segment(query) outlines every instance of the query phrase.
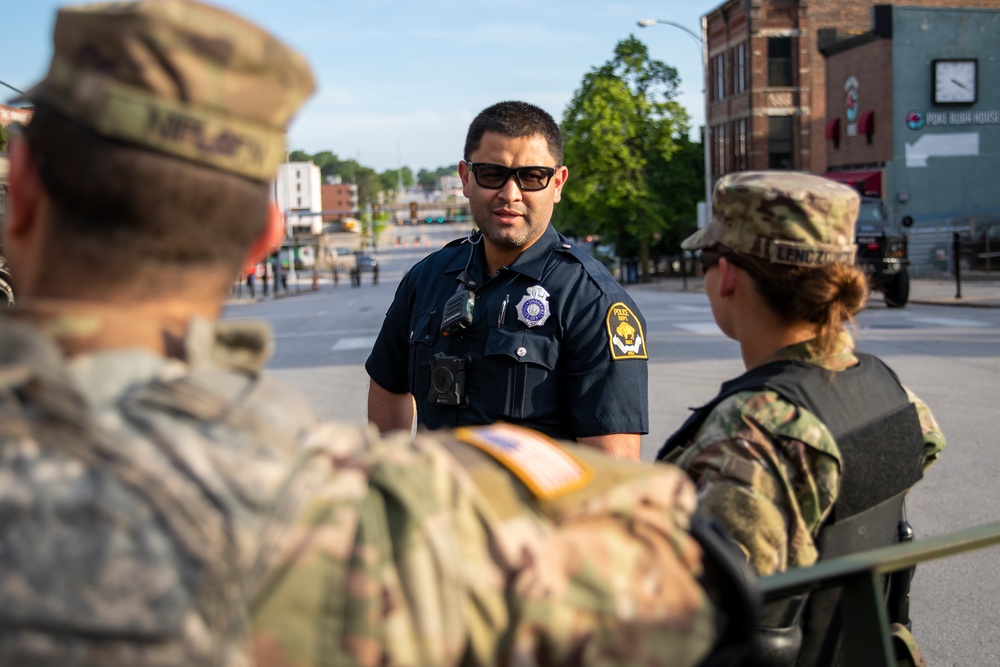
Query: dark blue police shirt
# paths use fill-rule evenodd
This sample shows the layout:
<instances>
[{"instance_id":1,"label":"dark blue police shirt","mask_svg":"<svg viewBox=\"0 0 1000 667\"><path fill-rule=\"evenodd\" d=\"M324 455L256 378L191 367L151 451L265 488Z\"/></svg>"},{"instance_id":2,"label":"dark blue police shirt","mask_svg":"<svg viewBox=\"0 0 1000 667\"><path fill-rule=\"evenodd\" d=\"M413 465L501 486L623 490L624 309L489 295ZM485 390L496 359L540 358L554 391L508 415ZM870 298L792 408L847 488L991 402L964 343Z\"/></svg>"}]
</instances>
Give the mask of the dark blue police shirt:
<instances>
[{"instance_id":1,"label":"dark blue police shirt","mask_svg":"<svg viewBox=\"0 0 1000 667\"><path fill-rule=\"evenodd\" d=\"M569 242L549 225L543 235L508 267L487 278L483 245L457 240L418 263L402 279L365 367L372 380L389 392L415 395L418 424L433 429L492 423L499 420L528 426L556 438L567 439L616 433L648 433L646 325L633 300L598 261ZM439 353L469 358L465 378L467 407L437 406L429 400L432 354ZM461 339L440 334L443 307L460 285L458 279L470 258L469 272L475 294L472 325Z\"/></svg>"}]
</instances>

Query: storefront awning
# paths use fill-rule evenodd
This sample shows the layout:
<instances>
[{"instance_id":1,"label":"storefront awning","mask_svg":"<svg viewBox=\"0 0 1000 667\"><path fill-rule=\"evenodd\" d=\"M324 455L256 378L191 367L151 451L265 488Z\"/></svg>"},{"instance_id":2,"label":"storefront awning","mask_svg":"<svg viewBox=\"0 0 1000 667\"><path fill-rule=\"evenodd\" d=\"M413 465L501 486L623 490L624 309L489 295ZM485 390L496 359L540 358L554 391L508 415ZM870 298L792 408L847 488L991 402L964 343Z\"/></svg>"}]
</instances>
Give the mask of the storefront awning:
<instances>
[{"instance_id":1,"label":"storefront awning","mask_svg":"<svg viewBox=\"0 0 1000 667\"><path fill-rule=\"evenodd\" d=\"M854 187L864 194L873 194L878 196L882 195L882 170L871 170L869 171L848 171L828 172L823 174L825 177Z\"/></svg>"}]
</instances>

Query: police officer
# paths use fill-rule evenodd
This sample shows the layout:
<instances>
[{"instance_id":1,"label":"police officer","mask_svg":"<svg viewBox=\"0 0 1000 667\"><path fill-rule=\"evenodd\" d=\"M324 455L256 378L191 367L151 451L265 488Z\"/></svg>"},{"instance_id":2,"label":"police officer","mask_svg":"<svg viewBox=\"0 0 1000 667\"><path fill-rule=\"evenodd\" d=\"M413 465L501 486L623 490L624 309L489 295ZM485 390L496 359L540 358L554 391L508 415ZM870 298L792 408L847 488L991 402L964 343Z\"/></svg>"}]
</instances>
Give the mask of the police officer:
<instances>
[{"instance_id":1,"label":"police officer","mask_svg":"<svg viewBox=\"0 0 1000 667\"><path fill-rule=\"evenodd\" d=\"M366 366L371 379L368 402L369 418L382 432L411 427L415 402L417 424L433 429L503 421L526 425L555 437L587 443L619 456L638 459L640 435L648 431L646 325L633 301L601 264L569 242L549 224L569 173L562 161L562 140L556 122L544 111L525 102L500 102L480 112L469 128L459 172L478 230L438 251L413 267L400 284Z\"/></svg>"},{"instance_id":2,"label":"police officer","mask_svg":"<svg viewBox=\"0 0 1000 667\"><path fill-rule=\"evenodd\" d=\"M658 457L686 468L699 486L700 510L718 517L745 551L756 572L764 575L814 563L817 559L895 542L905 494L940 453L946 441L926 405L902 386L894 373L877 358L856 351L848 328L865 303L868 291L864 273L853 264L859 198L856 190L821 177L789 172L744 172L721 178L713 194L713 222L686 240L683 249L700 250L708 298L719 329L739 343L747 373L722 385L719 395L692 415L686 424L668 440ZM831 637L836 640L835 595L816 595L802 614L802 599L771 608L765 622L776 628L800 618L805 635L799 665L837 664Z\"/></svg>"},{"instance_id":3,"label":"police officer","mask_svg":"<svg viewBox=\"0 0 1000 667\"><path fill-rule=\"evenodd\" d=\"M26 95L37 106L32 122L11 145L11 208L3 233L24 298L0 318L0 665L88 666L419 665L696 664L727 636L725 580L711 577L710 534L696 542L687 525L695 503L693 483L677 468L614 460L586 447L559 444L526 429L502 424L412 439L407 433L385 440L362 426L320 424L297 394L261 375L270 341L262 324L217 322L233 275L273 251L282 238L282 217L268 201L269 182L284 154L284 127L314 85L304 59L259 28L225 11L186 0L72 6L57 14L53 60L48 75Z\"/></svg>"}]
</instances>

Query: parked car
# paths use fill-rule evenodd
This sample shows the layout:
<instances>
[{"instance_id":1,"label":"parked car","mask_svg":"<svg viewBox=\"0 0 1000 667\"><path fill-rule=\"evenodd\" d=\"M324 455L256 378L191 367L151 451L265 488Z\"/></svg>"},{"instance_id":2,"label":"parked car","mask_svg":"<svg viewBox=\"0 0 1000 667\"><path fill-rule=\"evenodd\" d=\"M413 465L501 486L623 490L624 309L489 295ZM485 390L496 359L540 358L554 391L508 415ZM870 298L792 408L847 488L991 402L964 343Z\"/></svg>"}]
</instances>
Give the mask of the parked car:
<instances>
[{"instance_id":1,"label":"parked car","mask_svg":"<svg viewBox=\"0 0 1000 667\"><path fill-rule=\"evenodd\" d=\"M378 261L375 258L368 255L358 255L356 259L357 265L360 271L372 271L378 265Z\"/></svg>"},{"instance_id":2,"label":"parked car","mask_svg":"<svg viewBox=\"0 0 1000 667\"><path fill-rule=\"evenodd\" d=\"M856 228L857 255L855 263L868 274L870 289L882 292L884 301L887 306L901 308L908 302L910 282L907 268L909 263L907 248L907 236L895 230L886 213L885 208L880 197L862 197Z\"/></svg>"}]
</instances>

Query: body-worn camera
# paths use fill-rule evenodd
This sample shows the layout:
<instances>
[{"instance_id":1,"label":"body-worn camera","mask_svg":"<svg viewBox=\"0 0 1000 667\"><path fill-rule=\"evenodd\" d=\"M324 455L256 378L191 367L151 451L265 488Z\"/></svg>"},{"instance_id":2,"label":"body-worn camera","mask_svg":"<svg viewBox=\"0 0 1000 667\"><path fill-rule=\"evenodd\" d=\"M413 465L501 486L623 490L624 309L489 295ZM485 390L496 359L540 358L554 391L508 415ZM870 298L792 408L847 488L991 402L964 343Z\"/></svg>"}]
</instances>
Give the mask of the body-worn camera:
<instances>
[{"instance_id":1,"label":"body-worn camera","mask_svg":"<svg viewBox=\"0 0 1000 667\"><path fill-rule=\"evenodd\" d=\"M443 336L450 336L461 337L467 329L471 327L473 319L473 310L475 302L475 293L467 289L458 289L448 300L444 305L440 331Z\"/></svg>"},{"instance_id":2,"label":"body-worn camera","mask_svg":"<svg viewBox=\"0 0 1000 667\"><path fill-rule=\"evenodd\" d=\"M437 353L429 359L431 386L428 395L429 401L436 406L444 406L467 407L468 401L465 392L465 379L466 371L469 361L469 357L459 357L443 353Z\"/></svg>"}]
</instances>

